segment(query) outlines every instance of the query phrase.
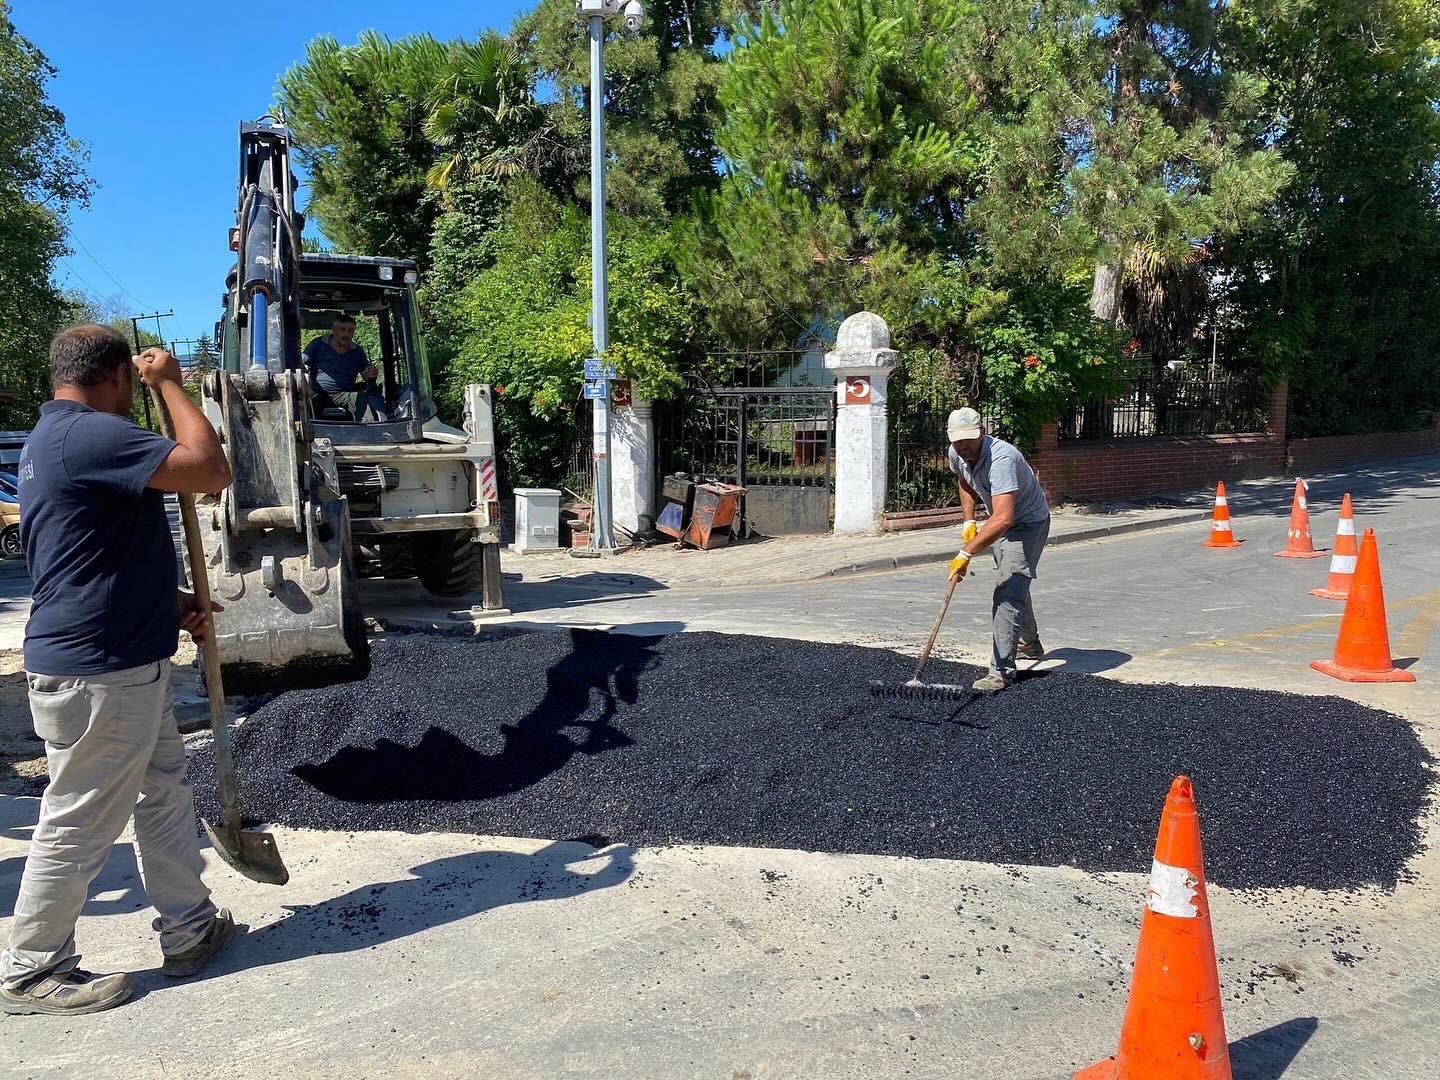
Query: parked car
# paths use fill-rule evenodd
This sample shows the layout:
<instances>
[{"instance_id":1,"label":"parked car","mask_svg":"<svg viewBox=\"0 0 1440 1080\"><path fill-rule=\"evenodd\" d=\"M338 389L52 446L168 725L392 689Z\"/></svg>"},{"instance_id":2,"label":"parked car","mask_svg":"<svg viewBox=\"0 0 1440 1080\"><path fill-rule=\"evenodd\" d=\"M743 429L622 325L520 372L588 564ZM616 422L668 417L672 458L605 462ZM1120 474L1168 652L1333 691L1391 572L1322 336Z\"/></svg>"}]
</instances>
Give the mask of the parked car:
<instances>
[{"instance_id":1,"label":"parked car","mask_svg":"<svg viewBox=\"0 0 1440 1080\"><path fill-rule=\"evenodd\" d=\"M0 471L0 558L9 559L23 558L25 554L21 535L21 508L16 484L13 476L7 472Z\"/></svg>"}]
</instances>

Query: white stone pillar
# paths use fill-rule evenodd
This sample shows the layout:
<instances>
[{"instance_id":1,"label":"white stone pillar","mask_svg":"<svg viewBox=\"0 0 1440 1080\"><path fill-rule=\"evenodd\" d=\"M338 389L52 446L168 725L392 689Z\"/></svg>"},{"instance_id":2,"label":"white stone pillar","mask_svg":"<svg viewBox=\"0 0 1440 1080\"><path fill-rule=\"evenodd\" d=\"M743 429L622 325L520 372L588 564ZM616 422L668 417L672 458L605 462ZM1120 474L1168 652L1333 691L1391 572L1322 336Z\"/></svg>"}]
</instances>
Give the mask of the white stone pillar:
<instances>
[{"instance_id":1,"label":"white stone pillar","mask_svg":"<svg viewBox=\"0 0 1440 1080\"><path fill-rule=\"evenodd\" d=\"M654 523L655 481L654 430L651 400L636 398L629 405L617 404L610 418L611 432L612 512L614 525L632 534L651 531Z\"/></svg>"},{"instance_id":2,"label":"white stone pillar","mask_svg":"<svg viewBox=\"0 0 1440 1080\"><path fill-rule=\"evenodd\" d=\"M879 531L886 496L888 440L887 393L888 375L898 362L898 352L890 347L890 332L884 320L872 312L859 312L845 319L839 330L835 350L826 354L825 367L837 375L836 486L835 534L865 534Z\"/></svg>"}]
</instances>

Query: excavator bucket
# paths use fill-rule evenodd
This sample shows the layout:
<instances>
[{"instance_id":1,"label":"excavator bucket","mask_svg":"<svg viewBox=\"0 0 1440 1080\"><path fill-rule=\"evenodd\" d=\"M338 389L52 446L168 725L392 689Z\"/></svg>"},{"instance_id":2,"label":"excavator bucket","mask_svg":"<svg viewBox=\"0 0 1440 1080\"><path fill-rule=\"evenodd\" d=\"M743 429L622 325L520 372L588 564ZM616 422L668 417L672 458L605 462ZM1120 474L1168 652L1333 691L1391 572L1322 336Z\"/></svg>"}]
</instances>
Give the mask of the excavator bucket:
<instances>
[{"instance_id":1,"label":"excavator bucket","mask_svg":"<svg viewBox=\"0 0 1440 1080\"><path fill-rule=\"evenodd\" d=\"M296 437L300 384L293 371L214 377L206 391L216 395L235 482L210 507L210 522L204 540L212 594L225 610L216 620L216 637L226 686L241 694L300 685L316 685L365 676L368 670L368 649L356 593L348 502L337 493L333 449L322 439L308 444Z\"/></svg>"}]
</instances>

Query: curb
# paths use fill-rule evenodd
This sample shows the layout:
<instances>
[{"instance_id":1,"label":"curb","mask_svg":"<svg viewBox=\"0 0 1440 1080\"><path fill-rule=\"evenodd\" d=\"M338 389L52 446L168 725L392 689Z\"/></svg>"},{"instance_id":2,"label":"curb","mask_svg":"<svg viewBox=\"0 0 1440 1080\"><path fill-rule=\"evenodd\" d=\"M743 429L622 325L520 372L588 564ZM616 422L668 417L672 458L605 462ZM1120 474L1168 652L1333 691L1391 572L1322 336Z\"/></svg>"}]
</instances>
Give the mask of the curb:
<instances>
[{"instance_id":1,"label":"curb","mask_svg":"<svg viewBox=\"0 0 1440 1080\"><path fill-rule=\"evenodd\" d=\"M1047 547L1156 530L1172 526L1210 519L1213 510L1207 508L1180 513L1157 520L1139 520L1117 525L1094 525L1050 537ZM877 557L822 571L808 579L813 580L890 570L897 570L949 561L955 554L947 548L895 557Z\"/></svg>"}]
</instances>

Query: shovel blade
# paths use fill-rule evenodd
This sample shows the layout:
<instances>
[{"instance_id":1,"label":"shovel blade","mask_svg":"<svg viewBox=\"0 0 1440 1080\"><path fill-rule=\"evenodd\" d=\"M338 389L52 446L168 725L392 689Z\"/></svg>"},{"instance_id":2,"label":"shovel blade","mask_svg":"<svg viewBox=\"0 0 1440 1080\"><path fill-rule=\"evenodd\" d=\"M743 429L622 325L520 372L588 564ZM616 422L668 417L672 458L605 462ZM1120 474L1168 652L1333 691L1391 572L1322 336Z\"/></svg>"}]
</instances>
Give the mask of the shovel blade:
<instances>
[{"instance_id":1,"label":"shovel blade","mask_svg":"<svg viewBox=\"0 0 1440 1080\"><path fill-rule=\"evenodd\" d=\"M247 878L264 884L283 885L289 881L289 874L282 860L272 833L250 832L214 826L202 818L202 824L215 850L228 865Z\"/></svg>"}]
</instances>

